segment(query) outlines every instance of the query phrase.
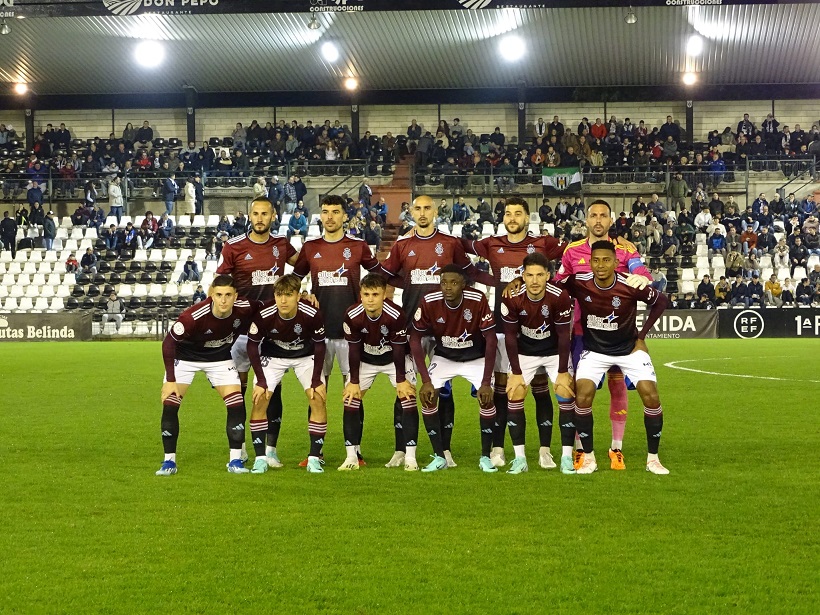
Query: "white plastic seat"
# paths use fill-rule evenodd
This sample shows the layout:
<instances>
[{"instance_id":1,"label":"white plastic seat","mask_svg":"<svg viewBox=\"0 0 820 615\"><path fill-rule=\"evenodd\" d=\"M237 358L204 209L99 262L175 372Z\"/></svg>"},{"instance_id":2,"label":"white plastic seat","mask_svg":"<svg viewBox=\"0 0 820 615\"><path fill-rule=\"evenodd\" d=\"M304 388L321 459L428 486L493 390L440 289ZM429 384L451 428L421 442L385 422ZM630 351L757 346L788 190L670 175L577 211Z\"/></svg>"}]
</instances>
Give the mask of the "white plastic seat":
<instances>
[{"instance_id":1,"label":"white plastic seat","mask_svg":"<svg viewBox=\"0 0 820 615\"><path fill-rule=\"evenodd\" d=\"M807 267L805 267L809 270L813 269L815 265L820 264L820 256L816 255L810 255L807 261Z\"/></svg>"},{"instance_id":2,"label":"white plastic seat","mask_svg":"<svg viewBox=\"0 0 820 615\"><path fill-rule=\"evenodd\" d=\"M5 287L9 287L13 286L16 282L16 275L9 273L5 273L2 278L1 284Z\"/></svg>"},{"instance_id":3,"label":"white plastic seat","mask_svg":"<svg viewBox=\"0 0 820 615\"><path fill-rule=\"evenodd\" d=\"M56 296L51 300L50 307L50 311L55 311L59 312L65 309L63 297Z\"/></svg>"},{"instance_id":4,"label":"white plastic seat","mask_svg":"<svg viewBox=\"0 0 820 615\"><path fill-rule=\"evenodd\" d=\"M163 291L162 295L172 298L176 298L179 294L179 286L175 283L172 282L165 285Z\"/></svg>"},{"instance_id":5,"label":"white plastic seat","mask_svg":"<svg viewBox=\"0 0 820 615\"><path fill-rule=\"evenodd\" d=\"M790 277L790 272L789 268L785 267L781 267L777 269L777 279L781 281L782 281Z\"/></svg>"},{"instance_id":6,"label":"white plastic seat","mask_svg":"<svg viewBox=\"0 0 820 615\"><path fill-rule=\"evenodd\" d=\"M215 273L217 269L217 264L218 264L216 260L207 260L205 263L204 271L207 272Z\"/></svg>"},{"instance_id":7,"label":"white plastic seat","mask_svg":"<svg viewBox=\"0 0 820 615\"><path fill-rule=\"evenodd\" d=\"M206 219L204 215L195 215L192 224L192 226L197 227L202 227L206 226Z\"/></svg>"},{"instance_id":8,"label":"white plastic seat","mask_svg":"<svg viewBox=\"0 0 820 615\"><path fill-rule=\"evenodd\" d=\"M110 225L117 225L117 218L114 216L107 216L105 220L104 226L106 229L110 228Z\"/></svg>"},{"instance_id":9,"label":"white plastic seat","mask_svg":"<svg viewBox=\"0 0 820 615\"><path fill-rule=\"evenodd\" d=\"M139 215L134 217L133 222L133 226L138 229L140 228L145 217L144 215Z\"/></svg>"},{"instance_id":10,"label":"white plastic seat","mask_svg":"<svg viewBox=\"0 0 820 615\"><path fill-rule=\"evenodd\" d=\"M31 279L30 274L22 273L17 276L16 284L24 287L31 284Z\"/></svg>"},{"instance_id":11,"label":"white plastic seat","mask_svg":"<svg viewBox=\"0 0 820 615\"><path fill-rule=\"evenodd\" d=\"M39 312L43 312L49 309L49 302L47 298L41 296L41 297L37 298L34 304L32 311Z\"/></svg>"},{"instance_id":12,"label":"white plastic seat","mask_svg":"<svg viewBox=\"0 0 820 615\"><path fill-rule=\"evenodd\" d=\"M76 226L71 229L70 239L74 239L78 241L82 240L84 237L83 227Z\"/></svg>"},{"instance_id":13,"label":"white plastic seat","mask_svg":"<svg viewBox=\"0 0 820 615\"><path fill-rule=\"evenodd\" d=\"M538 223L534 223L530 222L528 226L528 231L534 234L535 235L540 235L541 231L540 230L540 224ZM455 233L455 229L454 227L454 231Z\"/></svg>"},{"instance_id":14,"label":"white plastic seat","mask_svg":"<svg viewBox=\"0 0 820 615\"><path fill-rule=\"evenodd\" d=\"M9 296L5 300L3 304L4 310L8 312L13 312L18 310L18 305L17 298Z\"/></svg>"},{"instance_id":15,"label":"white plastic seat","mask_svg":"<svg viewBox=\"0 0 820 615\"><path fill-rule=\"evenodd\" d=\"M291 236L290 243L297 251L301 250L301 249L303 245L303 239L300 235L296 235L292 237Z\"/></svg>"},{"instance_id":16,"label":"white plastic seat","mask_svg":"<svg viewBox=\"0 0 820 615\"><path fill-rule=\"evenodd\" d=\"M69 238L69 230L65 228L61 227L59 228L58 228L56 232L55 239L57 239L63 241Z\"/></svg>"},{"instance_id":17,"label":"white plastic seat","mask_svg":"<svg viewBox=\"0 0 820 615\"><path fill-rule=\"evenodd\" d=\"M122 216L120 222L118 226L121 228L125 228L129 222L133 222L131 216Z\"/></svg>"},{"instance_id":18,"label":"white plastic seat","mask_svg":"<svg viewBox=\"0 0 820 615\"><path fill-rule=\"evenodd\" d=\"M68 284L62 284L56 288L55 296L63 299L71 296L71 290Z\"/></svg>"},{"instance_id":19,"label":"white plastic seat","mask_svg":"<svg viewBox=\"0 0 820 615\"><path fill-rule=\"evenodd\" d=\"M28 261L28 250L18 250L14 259L14 262L20 263L21 265Z\"/></svg>"},{"instance_id":20,"label":"white plastic seat","mask_svg":"<svg viewBox=\"0 0 820 615\"><path fill-rule=\"evenodd\" d=\"M188 282L183 282L179 287L179 296L192 296L195 291L195 287L192 283Z\"/></svg>"},{"instance_id":21,"label":"white plastic seat","mask_svg":"<svg viewBox=\"0 0 820 615\"><path fill-rule=\"evenodd\" d=\"M771 267L767 267L765 268L761 267L760 276L762 281L767 281L771 276L774 272L773 268Z\"/></svg>"},{"instance_id":22,"label":"white plastic seat","mask_svg":"<svg viewBox=\"0 0 820 615\"><path fill-rule=\"evenodd\" d=\"M68 229L69 230L73 228L73 223L70 217L71 216L64 216L58 221L59 223L60 228Z\"/></svg>"},{"instance_id":23,"label":"white plastic seat","mask_svg":"<svg viewBox=\"0 0 820 615\"><path fill-rule=\"evenodd\" d=\"M193 251L190 249L185 248L180 250L179 255L177 261L186 261L188 257L192 255Z\"/></svg>"},{"instance_id":24,"label":"white plastic seat","mask_svg":"<svg viewBox=\"0 0 820 615\"><path fill-rule=\"evenodd\" d=\"M720 255L713 256L711 264L713 268L725 268L725 264L724 257Z\"/></svg>"},{"instance_id":25,"label":"white plastic seat","mask_svg":"<svg viewBox=\"0 0 820 615\"><path fill-rule=\"evenodd\" d=\"M8 264L7 265L7 272L16 275L22 273L22 268L20 262L13 262Z\"/></svg>"},{"instance_id":26,"label":"white plastic seat","mask_svg":"<svg viewBox=\"0 0 820 615\"><path fill-rule=\"evenodd\" d=\"M33 302L32 298L28 297L23 297L19 299L18 307L18 311L25 312L29 311L33 309Z\"/></svg>"},{"instance_id":27,"label":"white plastic seat","mask_svg":"<svg viewBox=\"0 0 820 615\"><path fill-rule=\"evenodd\" d=\"M318 225L311 224L308 229L307 238L321 237L321 232L318 226Z\"/></svg>"},{"instance_id":28,"label":"white plastic seat","mask_svg":"<svg viewBox=\"0 0 820 615\"><path fill-rule=\"evenodd\" d=\"M143 262L148 260L148 255L146 250L142 249L135 250L133 260L139 262Z\"/></svg>"},{"instance_id":29,"label":"white plastic seat","mask_svg":"<svg viewBox=\"0 0 820 615\"><path fill-rule=\"evenodd\" d=\"M87 228L85 234L85 238L94 240L98 239L98 235L97 230L96 228L90 227L91 228Z\"/></svg>"},{"instance_id":30,"label":"white plastic seat","mask_svg":"<svg viewBox=\"0 0 820 615\"><path fill-rule=\"evenodd\" d=\"M43 286L46 282L44 274L35 273L31 279L31 284L37 286Z\"/></svg>"},{"instance_id":31,"label":"white plastic seat","mask_svg":"<svg viewBox=\"0 0 820 615\"><path fill-rule=\"evenodd\" d=\"M37 265L34 263L29 261L25 263L22 269L23 273L31 275L32 274L36 274L37 269Z\"/></svg>"},{"instance_id":32,"label":"white plastic seat","mask_svg":"<svg viewBox=\"0 0 820 615\"><path fill-rule=\"evenodd\" d=\"M39 263L43 261L43 255L46 250L34 249L29 254L28 262Z\"/></svg>"},{"instance_id":33,"label":"white plastic seat","mask_svg":"<svg viewBox=\"0 0 820 615\"><path fill-rule=\"evenodd\" d=\"M697 244L696 249L696 256L707 256L708 254L708 249L706 244Z\"/></svg>"},{"instance_id":34,"label":"white plastic seat","mask_svg":"<svg viewBox=\"0 0 820 615\"><path fill-rule=\"evenodd\" d=\"M148 286L147 295L153 297L161 297L163 294L163 288L161 284L156 283L152 283Z\"/></svg>"},{"instance_id":35,"label":"white plastic seat","mask_svg":"<svg viewBox=\"0 0 820 615\"><path fill-rule=\"evenodd\" d=\"M694 270L690 268L683 268L682 273L681 281L693 281L696 279L694 274Z\"/></svg>"},{"instance_id":36,"label":"white plastic seat","mask_svg":"<svg viewBox=\"0 0 820 615\"><path fill-rule=\"evenodd\" d=\"M210 215L207 217L207 221L206 226L210 228L214 228L218 226L220 220L220 216L218 215Z\"/></svg>"},{"instance_id":37,"label":"white plastic seat","mask_svg":"<svg viewBox=\"0 0 820 615\"><path fill-rule=\"evenodd\" d=\"M792 277L794 280L799 281L806 277L807 277L807 273L806 268L797 266L799 267L794 267L794 271Z\"/></svg>"},{"instance_id":38,"label":"white plastic seat","mask_svg":"<svg viewBox=\"0 0 820 615\"><path fill-rule=\"evenodd\" d=\"M76 254L79 249L79 245L77 241L73 239L69 239L64 242L63 250L71 252Z\"/></svg>"},{"instance_id":39,"label":"white plastic seat","mask_svg":"<svg viewBox=\"0 0 820 615\"><path fill-rule=\"evenodd\" d=\"M770 268L773 266L772 259L770 255L766 254L760 258L759 263L759 267L762 269Z\"/></svg>"},{"instance_id":40,"label":"white plastic seat","mask_svg":"<svg viewBox=\"0 0 820 615\"><path fill-rule=\"evenodd\" d=\"M453 225L453 230L452 234L457 237L461 237L463 226L463 224L457 223Z\"/></svg>"},{"instance_id":41,"label":"white plastic seat","mask_svg":"<svg viewBox=\"0 0 820 615\"><path fill-rule=\"evenodd\" d=\"M40 287L35 285L30 285L25 288L25 296L31 298L37 298L40 294Z\"/></svg>"},{"instance_id":42,"label":"white plastic seat","mask_svg":"<svg viewBox=\"0 0 820 615\"><path fill-rule=\"evenodd\" d=\"M681 281L680 294L691 293L695 293L695 286L694 281Z\"/></svg>"},{"instance_id":43,"label":"white plastic seat","mask_svg":"<svg viewBox=\"0 0 820 615\"><path fill-rule=\"evenodd\" d=\"M39 290L39 296L44 297L50 298L55 296L55 287L51 285L42 285Z\"/></svg>"},{"instance_id":44,"label":"white plastic seat","mask_svg":"<svg viewBox=\"0 0 820 615\"><path fill-rule=\"evenodd\" d=\"M118 289L117 293L120 298L130 298L133 294L130 285L125 284L121 284Z\"/></svg>"},{"instance_id":45,"label":"white plastic seat","mask_svg":"<svg viewBox=\"0 0 820 615\"><path fill-rule=\"evenodd\" d=\"M0 255L0 262L4 263L8 263L12 262L12 255L10 251L6 250L4 250Z\"/></svg>"},{"instance_id":46,"label":"white plastic seat","mask_svg":"<svg viewBox=\"0 0 820 615\"><path fill-rule=\"evenodd\" d=\"M482 235L491 236L494 232L494 228L492 223L488 222L484 222L482 226Z\"/></svg>"},{"instance_id":47,"label":"white plastic seat","mask_svg":"<svg viewBox=\"0 0 820 615\"><path fill-rule=\"evenodd\" d=\"M44 262L40 263L37 269L37 273L47 275L51 273L53 263L44 261Z\"/></svg>"},{"instance_id":48,"label":"white plastic seat","mask_svg":"<svg viewBox=\"0 0 820 615\"><path fill-rule=\"evenodd\" d=\"M89 247L93 250L93 242L88 239L84 239L80 242L79 247L79 251L84 254Z\"/></svg>"},{"instance_id":49,"label":"white plastic seat","mask_svg":"<svg viewBox=\"0 0 820 615\"><path fill-rule=\"evenodd\" d=\"M155 263L162 262L163 259L162 250L158 249L151 249L148 254L148 260Z\"/></svg>"},{"instance_id":50,"label":"white plastic seat","mask_svg":"<svg viewBox=\"0 0 820 615\"><path fill-rule=\"evenodd\" d=\"M67 271L65 261L59 262L54 263L53 272L59 275L64 275Z\"/></svg>"},{"instance_id":51,"label":"white plastic seat","mask_svg":"<svg viewBox=\"0 0 820 615\"><path fill-rule=\"evenodd\" d=\"M723 268L714 268L712 274L713 280L719 280L720 276L725 276L725 269Z\"/></svg>"},{"instance_id":52,"label":"white plastic seat","mask_svg":"<svg viewBox=\"0 0 820 615\"><path fill-rule=\"evenodd\" d=\"M163 261L164 260L170 263L176 262L178 259L178 253L176 249L166 249Z\"/></svg>"},{"instance_id":53,"label":"white plastic seat","mask_svg":"<svg viewBox=\"0 0 820 615\"><path fill-rule=\"evenodd\" d=\"M148 292L148 288L146 284L135 284L133 292L133 296L142 297L147 296Z\"/></svg>"},{"instance_id":54,"label":"white plastic seat","mask_svg":"<svg viewBox=\"0 0 820 615\"><path fill-rule=\"evenodd\" d=\"M194 259L197 263L201 264L202 262L206 260L207 253L206 252L204 248L200 248L195 251L194 255Z\"/></svg>"},{"instance_id":55,"label":"white plastic seat","mask_svg":"<svg viewBox=\"0 0 820 615\"><path fill-rule=\"evenodd\" d=\"M696 265L697 268L708 268L710 265L708 258L709 257L702 256L697 258Z\"/></svg>"},{"instance_id":56,"label":"white plastic seat","mask_svg":"<svg viewBox=\"0 0 820 615\"><path fill-rule=\"evenodd\" d=\"M179 219L177 223L177 226L184 227L191 227L192 225L190 216L184 215L183 216L179 216Z\"/></svg>"}]
</instances>

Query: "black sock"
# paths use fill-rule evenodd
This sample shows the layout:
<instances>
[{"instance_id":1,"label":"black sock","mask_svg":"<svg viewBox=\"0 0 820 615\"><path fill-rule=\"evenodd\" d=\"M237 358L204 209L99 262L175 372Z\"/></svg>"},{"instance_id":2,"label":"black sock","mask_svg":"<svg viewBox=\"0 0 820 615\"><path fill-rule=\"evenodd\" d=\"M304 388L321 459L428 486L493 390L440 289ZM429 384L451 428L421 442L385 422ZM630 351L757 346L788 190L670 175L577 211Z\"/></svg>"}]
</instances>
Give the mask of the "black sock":
<instances>
[{"instance_id":1,"label":"black sock","mask_svg":"<svg viewBox=\"0 0 820 615\"><path fill-rule=\"evenodd\" d=\"M178 418L179 405L174 403L170 404L166 403L163 407L161 422L161 431L164 453L169 454L176 453L177 444L179 432L179 416Z\"/></svg>"},{"instance_id":2,"label":"black sock","mask_svg":"<svg viewBox=\"0 0 820 615\"><path fill-rule=\"evenodd\" d=\"M344 403L343 410L343 433L345 446L354 446L360 444L360 428L361 424L359 415L361 404L361 400L357 399L353 399L348 402Z\"/></svg>"},{"instance_id":3,"label":"black sock","mask_svg":"<svg viewBox=\"0 0 820 615\"><path fill-rule=\"evenodd\" d=\"M480 419L481 441L482 456L489 457L493 443L494 427L496 419L496 409L492 407L488 409L480 408Z\"/></svg>"},{"instance_id":4,"label":"black sock","mask_svg":"<svg viewBox=\"0 0 820 615\"><path fill-rule=\"evenodd\" d=\"M227 409L226 432L230 449L240 449L245 441L245 426L246 414L244 400L240 392L237 392L224 397Z\"/></svg>"},{"instance_id":5,"label":"black sock","mask_svg":"<svg viewBox=\"0 0 820 615\"><path fill-rule=\"evenodd\" d=\"M593 452L593 416L591 408L580 408L576 406L574 423L580 440L585 453Z\"/></svg>"},{"instance_id":6,"label":"black sock","mask_svg":"<svg viewBox=\"0 0 820 615\"><path fill-rule=\"evenodd\" d=\"M535 400L535 413L539 434L540 446L545 447L549 447L551 442L553 428L554 412L552 400L549 391L548 385L544 384L532 385L532 393Z\"/></svg>"},{"instance_id":7,"label":"black sock","mask_svg":"<svg viewBox=\"0 0 820 615\"><path fill-rule=\"evenodd\" d=\"M364 405L362 400L358 400L360 405L358 415L358 421L356 435L356 445L361 445L362 438L363 434L363 429L365 410ZM361 459L361 454L357 451L357 456Z\"/></svg>"},{"instance_id":8,"label":"black sock","mask_svg":"<svg viewBox=\"0 0 820 615\"><path fill-rule=\"evenodd\" d=\"M397 396L394 400L393 410L394 430L394 451L405 451L405 437L403 431L403 425L402 421L403 413L402 402Z\"/></svg>"},{"instance_id":9,"label":"black sock","mask_svg":"<svg viewBox=\"0 0 820 615\"><path fill-rule=\"evenodd\" d=\"M327 422L320 423L309 421L308 424L308 429L310 441L310 447L309 456L320 457L322 450L327 429Z\"/></svg>"},{"instance_id":10,"label":"black sock","mask_svg":"<svg viewBox=\"0 0 820 615\"><path fill-rule=\"evenodd\" d=\"M653 409L644 407L644 421L647 439L648 453L653 454L658 453L663 424L663 417L662 408L660 405Z\"/></svg>"},{"instance_id":11,"label":"black sock","mask_svg":"<svg viewBox=\"0 0 820 615\"><path fill-rule=\"evenodd\" d=\"M402 427L403 445L402 449L396 449L406 451L406 446L417 446L419 427L419 419L416 398L409 398L401 401L402 413L401 417L402 423Z\"/></svg>"},{"instance_id":12,"label":"black sock","mask_svg":"<svg viewBox=\"0 0 820 615\"><path fill-rule=\"evenodd\" d=\"M423 408L422 413L424 424L434 452L438 457L444 457L444 450L441 431L441 422L439 416L439 411L434 407L432 408Z\"/></svg>"},{"instance_id":13,"label":"black sock","mask_svg":"<svg viewBox=\"0 0 820 615\"><path fill-rule=\"evenodd\" d=\"M493 397L496 410L496 417L494 425L493 441L492 446L504 448L508 416L508 400L505 387L496 384Z\"/></svg>"},{"instance_id":14,"label":"black sock","mask_svg":"<svg viewBox=\"0 0 820 615\"><path fill-rule=\"evenodd\" d=\"M575 410L574 400L570 399L558 398L559 408L559 427L562 446L574 447L574 440L576 431L576 427L574 422Z\"/></svg>"},{"instance_id":15,"label":"black sock","mask_svg":"<svg viewBox=\"0 0 820 615\"><path fill-rule=\"evenodd\" d=\"M526 421L526 416L524 412L524 399L516 401L509 401L509 413L507 419L507 424L509 428L510 436L513 445L525 445Z\"/></svg>"},{"instance_id":16,"label":"black sock","mask_svg":"<svg viewBox=\"0 0 820 615\"><path fill-rule=\"evenodd\" d=\"M450 450L452 434L454 426L454 413L455 411L453 395L447 396L441 395L439 399L438 412L440 423L439 429L441 434L442 445L445 450ZM424 425L427 425L426 420Z\"/></svg>"},{"instance_id":17,"label":"black sock","mask_svg":"<svg viewBox=\"0 0 820 615\"><path fill-rule=\"evenodd\" d=\"M270 446L277 447L283 413L282 399L281 395L282 391L281 383L274 390L268 404L267 412L266 412L268 424L267 429L266 443Z\"/></svg>"},{"instance_id":18,"label":"black sock","mask_svg":"<svg viewBox=\"0 0 820 615\"><path fill-rule=\"evenodd\" d=\"M250 424L251 436L255 454L258 457L265 456L266 449L265 448L266 437L265 435L268 428L268 422L266 419L256 420L251 419Z\"/></svg>"}]
</instances>

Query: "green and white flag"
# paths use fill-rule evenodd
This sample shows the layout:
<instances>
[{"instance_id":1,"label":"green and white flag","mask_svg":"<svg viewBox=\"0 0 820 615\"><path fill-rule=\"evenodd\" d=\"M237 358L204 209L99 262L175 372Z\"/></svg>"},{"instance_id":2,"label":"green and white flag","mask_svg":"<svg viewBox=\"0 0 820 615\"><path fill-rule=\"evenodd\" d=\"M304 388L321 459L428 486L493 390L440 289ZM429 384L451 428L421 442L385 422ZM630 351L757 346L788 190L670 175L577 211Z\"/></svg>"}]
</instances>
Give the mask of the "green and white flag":
<instances>
[{"instance_id":1,"label":"green and white flag","mask_svg":"<svg viewBox=\"0 0 820 615\"><path fill-rule=\"evenodd\" d=\"M582 185L582 175L577 167L571 167L555 168L543 167L542 175L543 191L544 195L559 195L580 193Z\"/></svg>"}]
</instances>

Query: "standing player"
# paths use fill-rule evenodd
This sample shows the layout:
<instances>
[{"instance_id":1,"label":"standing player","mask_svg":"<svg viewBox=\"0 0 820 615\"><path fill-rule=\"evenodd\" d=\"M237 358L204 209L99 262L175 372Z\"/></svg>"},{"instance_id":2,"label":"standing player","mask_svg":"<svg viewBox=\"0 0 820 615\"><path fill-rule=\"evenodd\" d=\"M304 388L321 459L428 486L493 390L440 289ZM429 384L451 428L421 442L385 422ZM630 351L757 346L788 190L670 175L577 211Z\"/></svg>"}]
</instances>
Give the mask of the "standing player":
<instances>
[{"instance_id":1,"label":"standing player","mask_svg":"<svg viewBox=\"0 0 820 615\"><path fill-rule=\"evenodd\" d=\"M407 316L414 314L423 297L428 293L440 290L440 271L447 264L454 264L470 275L476 273L459 239L438 231L436 225L437 210L433 199L428 196L419 196L412 203L411 214L416 224L413 233L399 238L382 264L382 268L388 276L403 278L402 309ZM440 416L442 423L441 430L445 456L450 467L455 467L450 450L450 443L454 421L454 405L451 390L448 385L440 394ZM401 424L402 413L400 401L397 397L393 407L396 429L396 450L400 452L402 443ZM387 465L392 468L402 463L401 455L395 455Z\"/></svg>"},{"instance_id":2,"label":"standing player","mask_svg":"<svg viewBox=\"0 0 820 615\"><path fill-rule=\"evenodd\" d=\"M326 391L322 375L325 351L325 334L321 315L318 310L305 301L300 301L301 280L296 276L291 274L280 277L274 285L274 302L265 304L250 325L248 338L248 354L255 376L253 399L254 403L250 420L256 457L252 473L263 473L268 469L263 437L267 428L266 411L268 401L272 393L271 387L279 386L285 372L291 367L308 396L311 412L308 422L310 450L306 465L309 473L320 473L324 471L319 458L327 428L326 401Z\"/></svg>"},{"instance_id":3,"label":"standing player","mask_svg":"<svg viewBox=\"0 0 820 615\"><path fill-rule=\"evenodd\" d=\"M179 429L178 412L183 398L197 371L203 371L212 385L223 399L227 408L226 430L230 451L228 471L232 473L248 473L240 457L245 437L245 424L246 412L237 370L231 356L231 347L240 332L247 329L257 306L244 299L238 299L234 280L229 275L219 275L212 282L207 299L190 307L181 314L163 341L162 350L165 372L161 395L163 405L161 429L165 459L156 474L161 477L177 473L176 452Z\"/></svg>"},{"instance_id":4,"label":"standing player","mask_svg":"<svg viewBox=\"0 0 820 615\"><path fill-rule=\"evenodd\" d=\"M508 401L506 390L507 376L510 369L506 346L503 341L503 321L500 317L502 294L508 283L521 276L523 258L534 253L541 253L551 260L557 260L563 255L565 244L552 236L536 236L528 231L530 210L527 201L519 197L510 197L506 201L503 223L508 234L488 237L480 240L462 240L468 252L484 258L490 263L495 285L495 317L499 327L497 331L498 342L495 369L494 401L497 411L497 419L493 439L491 459L496 467L505 466L504 443L507 423ZM546 375L537 374L532 381L532 393L535 400L536 416L540 439L539 464L542 468L549 469L557 467L550 453L553 421L553 409Z\"/></svg>"},{"instance_id":5,"label":"standing player","mask_svg":"<svg viewBox=\"0 0 820 615\"><path fill-rule=\"evenodd\" d=\"M425 295L413 318L413 328L410 339L411 348L416 367L423 381L420 394L424 422L435 454L432 462L421 471L428 472L440 470L448 467L444 454L440 421L438 415L438 390L448 381L459 375L476 387L480 410L481 446L482 453L478 466L485 472L498 472L489 458L496 412L493 402L492 376L497 342L493 315L484 293L465 288L467 281L462 268L454 264L448 264L440 270L440 291ZM422 337L426 334L434 336L435 346L429 369L425 364L425 353L422 346Z\"/></svg>"},{"instance_id":6,"label":"standing player","mask_svg":"<svg viewBox=\"0 0 820 615\"><path fill-rule=\"evenodd\" d=\"M596 200L589 205L586 222L589 234L587 238L571 243L565 251L555 279L559 281L569 275L590 272L591 247L593 243L602 240L609 240L609 230L613 222L610 205L605 200ZM623 375L616 366L608 372L608 385L610 392L610 416L612 427L612 440L609 454L612 470L625 470L622 447L627 417L628 400ZM626 280L629 286L642 289L653 280L651 274L642 261L638 252L630 245L616 245L616 273L627 274ZM576 303L575 338L573 342L573 358L576 365L581 349L581 327L579 323L580 312ZM576 470L579 466L581 455L577 454L575 461Z\"/></svg>"},{"instance_id":7,"label":"standing player","mask_svg":"<svg viewBox=\"0 0 820 615\"><path fill-rule=\"evenodd\" d=\"M407 351L406 316L398 306L385 298L387 282L380 274L368 274L361 281L361 302L348 309L343 325L345 336L349 349L350 379L344 390L344 433L347 456L339 470L357 470L359 466L355 450L361 436L358 426L362 423L359 416L361 401L379 373L387 374L401 402L402 452L396 451L393 457L402 456L406 471L415 471L419 469L416 459L416 451L419 421L416 402L415 373L412 361Z\"/></svg>"},{"instance_id":8,"label":"standing player","mask_svg":"<svg viewBox=\"0 0 820 615\"><path fill-rule=\"evenodd\" d=\"M217 274L230 274L234 277L238 294L247 299L262 302L273 301L273 285L280 276L284 275L286 263L294 265L298 253L285 237L271 235L271 225L277 215L272 203L265 199L257 199L252 202L250 212L250 232L231 239L224 244L217 267ZM281 385L274 390L268 409L267 460L271 467L281 467L276 450L282 414ZM232 350L232 355L240 376L243 398L247 387L247 381L250 364L247 352L247 332L243 330Z\"/></svg>"},{"instance_id":9,"label":"standing player","mask_svg":"<svg viewBox=\"0 0 820 615\"><path fill-rule=\"evenodd\" d=\"M591 247L591 273L574 274L565 279L564 284L579 305L583 335L583 351L576 367L576 400L575 423L583 448L581 464L575 471L579 474L588 474L598 470L593 449L593 426L592 405L597 387L602 383L605 373L614 366L620 368L626 379L636 387L644 405L644 421L647 437L648 453L646 469L655 474L669 474L668 470L659 462L658 451L663 423L663 414L656 384L656 375L644 340L646 335L663 312L668 302L665 296L649 286L640 289L629 286L626 277L616 273L618 260L615 246L608 240L594 242ZM636 328L635 321L638 301L644 301L651 309L640 332Z\"/></svg>"},{"instance_id":10,"label":"standing player","mask_svg":"<svg viewBox=\"0 0 820 615\"><path fill-rule=\"evenodd\" d=\"M572 324L572 303L566 291L549 283L549 262L543 254L533 253L523 259L523 275L525 286L514 296L502 300L501 317L505 324L505 344L512 371L506 381L506 391L509 398L508 426L515 451L515 458L508 473L517 474L528 470L525 452L526 417L524 413L524 401L527 389L539 370L545 370L554 385L559 406L559 422L562 446L561 471L567 474L574 473L572 451L575 430L574 423L573 379L568 367Z\"/></svg>"},{"instance_id":11,"label":"standing player","mask_svg":"<svg viewBox=\"0 0 820 615\"><path fill-rule=\"evenodd\" d=\"M348 347L344 338L343 323L347 309L359 301L360 268L364 267L369 272L379 269L379 264L364 241L346 234L344 230L345 212L345 202L341 196L328 195L322 200L320 216L324 231L323 236L305 242L294 267L294 272L300 279L310 274L313 293L317 298L324 314L326 339L326 352L324 360L324 376L327 383L332 370L334 357L338 361L340 370L345 380L349 374ZM360 411L360 418L364 420L364 407ZM357 437L361 441L361 426Z\"/></svg>"}]
</instances>

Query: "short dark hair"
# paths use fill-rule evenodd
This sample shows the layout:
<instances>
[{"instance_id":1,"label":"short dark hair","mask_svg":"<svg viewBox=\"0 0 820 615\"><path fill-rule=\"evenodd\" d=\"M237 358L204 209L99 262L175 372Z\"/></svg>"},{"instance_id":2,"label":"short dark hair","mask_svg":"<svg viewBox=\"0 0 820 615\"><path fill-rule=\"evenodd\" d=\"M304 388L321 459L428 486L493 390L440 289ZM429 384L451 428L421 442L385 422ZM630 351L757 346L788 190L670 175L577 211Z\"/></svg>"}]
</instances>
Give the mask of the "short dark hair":
<instances>
[{"instance_id":1,"label":"short dark hair","mask_svg":"<svg viewBox=\"0 0 820 615\"><path fill-rule=\"evenodd\" d=\"M378 274L370 273L363 277L359 285L362 289L366 288L373 289L378 288L382 289L386 289L387 285L387 281L383 276Z\"/></svg>"},{"instance_id":2,"label":"short dark hair","mask_svg":"<svg viewBox=\"0 0 820 615\"><path fill-rule=\"evenodd\" d=\"M301 287L301 279L297 276L293 274L288 274L279 278L274 284L274 295L292 294L294 293L299 294Z\"/></svg>"},{"instance_id":3,"label":"short dark hair","mask_svg":"<svg viewBox=\"0 0 820 615\"><path fill-rule=\"evenodd\" d=\"M616 252L615 244L609 241L605 240L601 240L594 242L591 246L591 252L594 252L596 250L604 250L611 251L614 255Z\"/></svg>"},{"instance_id":4,"label":"short dark hair","mask_svg":"<svg viewBox=\"0 0 820 615\"><path fill-rule=\"evenodd\" d=\"M524 209L527 215L529 215L530 211L528 203L524 198L516 196L511 197L507 198L505 208L511 205L520 206Z\"/></svg>"},{"instance_id":5,"label":"short dark hair","mask_svg":"<svg viewBox=\"0 0 820 615\"><path fill-rule=\"evenodd\" d=\"M595 205L601 205L606 206L609 211L610 215L612 214L612 209L610 204L606 201L602 199L596 199L596 200L590 203L589 208L590 208Z\"/></svg>"},{"instance_id":6,"label":"short dark hair","mask_svg":"<svg viewBox=\"0 0 820 615\"><path fill-rule=\"evenodd\" d=\"M449 263L440 269L439 274L440 276L446 273L455 273L461 276L466 284L470 281L466 273L462 267L453 263Z\"/></svg>"},{"instance_id":7,"label":"short dark hair","mask_svg":"<svg viewBox=\"0 0 820 615\"><path fill-rule=\"evenodd\" d=\"M211 283L211 287L218 287L229 286L236 289L236 283L232 275L228 274L220 274L215 277Z\"/></svg>"},{"instance_id":8,"label":"short dark hair","mask_svg":"<svg viewBox=\"0 0 820 615\"><path fill-rule=\"evenodd\" d=\"M338 205L344 210L346 204L344 199L342 196L329 194L322 199L321 204L322 206L329 205Z\"/></svg>"},{"instance_id":9,"label":"short dark hair","mask_svg":"<svg viewBox=\"0 0 820 615\"><path fill-rule=\"evenodd\" d=\"M540 266L549 271L549 261L545 255L537 252L533 252L525 257L522 264L525 269L529 266Z\"/></svg>"}]
</instances>

